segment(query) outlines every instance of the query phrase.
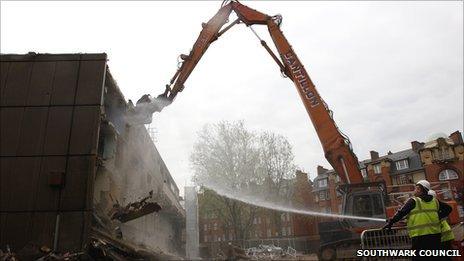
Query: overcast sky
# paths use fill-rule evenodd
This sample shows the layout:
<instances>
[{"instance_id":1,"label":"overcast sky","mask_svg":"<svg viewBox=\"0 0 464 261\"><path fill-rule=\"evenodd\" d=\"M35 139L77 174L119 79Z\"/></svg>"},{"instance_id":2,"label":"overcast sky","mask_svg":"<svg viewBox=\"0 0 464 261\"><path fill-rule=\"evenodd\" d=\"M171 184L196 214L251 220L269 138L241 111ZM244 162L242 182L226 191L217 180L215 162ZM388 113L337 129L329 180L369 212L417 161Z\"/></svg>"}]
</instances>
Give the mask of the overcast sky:
<instances>
[{"instance_id":1,"label":"overcast sky","mask_svg":"<svg viewBox=\"0 0 464 261\"><path fill-rule=\"evenodd\" d=\"M349 136L359 160L368 159L370 149L383 154L410 148L410 140L426 141L427 137L438 132L449 133L463 129L463 1L447 2L385 2L312 2L242 1L246 5L270 15L280 13L283 17L282 30L304 65L322 97L333 111L335 119L341 130ZM104 52L108 54L110 71L127 99L137 100L144 93L159 94L176 70L178 54L189 52L201 29L201 24L214 15L220 6L221 1L185 2L54 2L7 2L1 1L1 53L25 53L31 51L43 53L73 53ZM296 164L314 178L317 165L329 167L314 129L292 82L281 77L277 66L250 30L242 24L234 27L211 46L187 81L185 90L178 95L174 103L155 116L153 123L157 131L156 145L173 177L180 187L188 183L192 175L189 159L197 133L204 124L228 121L244 120L249 129L257 131L271 131L286 136L293 146ZM272 45L266 29L255 26L259 34Z\"/></svg>"}]
</instances>

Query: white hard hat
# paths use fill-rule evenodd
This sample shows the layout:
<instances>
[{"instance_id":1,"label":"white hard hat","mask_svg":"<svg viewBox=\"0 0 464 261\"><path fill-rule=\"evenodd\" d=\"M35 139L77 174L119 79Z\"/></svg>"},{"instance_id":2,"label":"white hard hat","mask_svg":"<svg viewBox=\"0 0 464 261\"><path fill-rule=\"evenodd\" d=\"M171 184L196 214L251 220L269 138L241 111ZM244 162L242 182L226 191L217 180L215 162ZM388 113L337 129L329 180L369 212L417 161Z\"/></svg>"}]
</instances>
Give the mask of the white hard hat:
<instances>
[{"instance_id":1,"label":"white hard hat","mask_svg":"<svg viewBox=\"0 0 464 261\"><path fill-rule=\"evenodd\" d=\"M429 189L428 194L434 197L438 196L437 195L435 191L434 190L430 190Z\"/></svg>"},{"instance_id":2,"label":"white hard hat","mask_svg":"<svg viewBox=\"0 0 464 261\"><path fill-rule=\"evenodd\" d=\"M431 187L429 182L426 180L421 180L417 182L416 185L420 185L428 191L429 191Z\"/></svg>"}]
</instances>

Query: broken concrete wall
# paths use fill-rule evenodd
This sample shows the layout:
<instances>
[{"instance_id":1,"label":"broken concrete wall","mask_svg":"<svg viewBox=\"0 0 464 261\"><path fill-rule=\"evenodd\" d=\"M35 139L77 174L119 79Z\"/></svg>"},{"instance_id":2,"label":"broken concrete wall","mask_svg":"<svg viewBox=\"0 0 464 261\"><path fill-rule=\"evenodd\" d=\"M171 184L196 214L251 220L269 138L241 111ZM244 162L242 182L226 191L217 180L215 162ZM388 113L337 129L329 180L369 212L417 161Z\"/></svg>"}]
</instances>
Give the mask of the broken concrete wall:
<instances>
[{"instance_id":1,"label":"broken concrete wall","mask_svg":"<svg viewBox=\"0 0 464 261\"><path fill-rule=\"evenodd\" d=\"M149 200L161 204L162 210L157 213L152 213L122 224L112 224L119 226L124 239L136 244L143 244L150 248L158 249L164 252L183 256L183 249L180 232L183 227L184 212L179 202L179 191L144 125L131 125L127 123L124 115L130 105L126 104L123 97L110 73L108 73L105 86L104 112L102 130L100 134L100 162L95 179L94 202L103 214L107 214L112 208L115 203L123 206L138 201L152 191L153 197Z\"/></svg>"}]
</instances>

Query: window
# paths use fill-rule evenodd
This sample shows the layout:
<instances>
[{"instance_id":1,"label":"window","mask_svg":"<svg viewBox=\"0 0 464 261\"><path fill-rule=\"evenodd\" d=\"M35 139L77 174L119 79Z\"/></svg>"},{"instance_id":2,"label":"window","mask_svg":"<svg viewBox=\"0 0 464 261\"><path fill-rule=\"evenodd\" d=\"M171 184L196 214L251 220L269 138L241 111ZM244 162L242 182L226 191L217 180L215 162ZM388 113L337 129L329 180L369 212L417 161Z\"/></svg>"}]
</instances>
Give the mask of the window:
<instances>
[{"instance_id":1,"label":"window","mask_svg":"<svg viewBox=\"0 0 464 261\"><path fill-rule=\"evenodd\" d=\"M257 224L257 219L258 218L254 217L253 222L253 224Z\"/></svg>"},{"instance_id":2,"label":"window","mask_svg":"<svg viewBox=\"0 0 464 261\"><path fill-rule=\"evenodd\" d=\"M204 235L204 242L208 242L208 235Z\"/></svg>"},{"instance_id":3,"label":"window","mask_svg":"<svg viewBox=\"0 0 464 261\"><path fill-rule=\"evenodd\" d=\"M287 228L287 235L291 236L292 235L292 231L290 226L288 227Z\"/></svg>"},{"instance_id":4,"label":"window","mask_svg":"<svg viewBox=\"0 0 464 261\"><path fill-rule=\"evenodd\" d=\"M401 170L409 168L408 160L406 159L402 159L404 160L400 160L395 162L396 168L397 170Z\"/></svg>"},{"instance_id":5,"label":"window","mask_svg":"<svg viewBox=\"0 0 464 261\"><path fill-rule=\"evenodd\" d=\"M411 178L407 175L400 175L396 177L397 184L399 185L413 183Z\"/></svg>"},{"instance_id":6,"label":"window","mask_svg":"<svg viewBox=\"0 0 464 261\"><path fill-rule=\"evenodd\" d=\"M267 230L267 237L271 237L271 230L269 227Z\"/></svg>"},{"instance_id":7,"label":"window","mask_svg":"<svg viewBox=\"0 0 464 261\"><path fill-rule=\"evenodd\" d=\"M289 223L290 219L290 214L288 213L286 213L287 220Z\"/></svg>"},{"instance_id":8,"label":"window","mask_svg":"<svg viewBox=\"0 0 464 261\"><path fill-rule=\"evenodd\" d=\"M329 194L327 190L323 190L325 191L320 191L319 194L319 199L322 200L328 200L330 199Z\"/></svg>"},{"instance_id":9,"label":"window","mask_svg":"<svg viewBox=\"0 0 464 261\"><path fill-rule=\"evenodd\" d=\"M327 187L327 178L325 178L318 181L318 186L321 187Z\"/></svg>"},{"instance_id":10,"label":"window","mask_svg":"<svg viewBox=\"0 0 464 261\"><path fill-rule=\"evenodd\" d=\"M204 224L204 231L207 231L207 224Z\"/></svg>"},{"instance_id":11,"label":"window","mask_svg":"<svg viewBox=\"0 0 464 261\"><path fill-rule=\"evenodd\" d=\"M369 217L372 216L373 212L370 201L371 199L369 195L359 195L354 197L354 205L353 214L357 216L365 216Z\"/></svg>"},{"instance_id":12,"label":"window","mask_svg":"<svg viewBox=\"0 0 464 261\"><path fill-rule=\"evenodd\" d=\"M439 148L434 150L434 158L437 160L443 160L450 159L452 157L448 148L446 147L441 147Z\"/></svg>"},{"instance_id":13,"label":"window","mask_svg":"<svg viewBox=\"0 0 464 261\"><path fill-rule=\"evenodd\" d=\"M287 236L287 232L286 227L282 227L282 236Z\"/></svg>"},{"instance_id":14,"label":"window","mask_svg":"<svg viewBox=\"0 0 464 261\"><path fill-rule=\"evenodd\" d=\"M373 211L374 215L380 215L384 214L384 208L383 208L381 195L377 194L374 194L372 195L373 199Z\"/></svg>"},{"instance_id":15,"label":"window","mask_svg":"<svg viewBox=\"0 0 464 261\"><path fill-rule=\"evenodd\" d=\"M452 199L452 193L450 189L443 189L442 192L443 198L446 200Z\"/></svg>"},{"instance_id":16,"label":"window","mask_svg":"<svg viewBox=\"0 0 464 261\"><path fill-rule=\"evenodd\" d=\"M378 164L373 165L374 173L377 174L381 174L381 165L380 163Z\"/></svg>"},{"instance_id":17,"label":"window","mask_svg":"<svg viewBox=\"0 0 464 261\"><path fill-rule=\"evenodd\" d=\"M364 178L368 177L367 176L367 172L365 168L363 168L362 170L361 168L361 173Z\"/></svg>"},{"instance_id":18,"label":"window","mask_svg":"<svg viewBox=\"0 0 464 261\"><path fill-rule=\"evenodd\" d=\"M456 171L449 169L444 169L446 170L442 170L439 174L439 180L442 181L450 180L454 180L459 178L457 173L456 172Z\"/></svg>"},{"instance_id":19,"label":"window","mask_svg":"<svg viewBox=\"0 0 464 261\"><path fill-rule=\"evenodd\" d=\"M335 175L335 181L336 183L340 182L340 177L337 175Z\"/></svg>"},{"instance_id":20,"label":"window","mask_svg":"<svg viewBox=\"0 0 464 261\"><path fill-rule=\"evenodd\" d=\"M217 223L215 221L214 226L214 228L212 229L217 230Z\"/></svg>"}]
</instances>

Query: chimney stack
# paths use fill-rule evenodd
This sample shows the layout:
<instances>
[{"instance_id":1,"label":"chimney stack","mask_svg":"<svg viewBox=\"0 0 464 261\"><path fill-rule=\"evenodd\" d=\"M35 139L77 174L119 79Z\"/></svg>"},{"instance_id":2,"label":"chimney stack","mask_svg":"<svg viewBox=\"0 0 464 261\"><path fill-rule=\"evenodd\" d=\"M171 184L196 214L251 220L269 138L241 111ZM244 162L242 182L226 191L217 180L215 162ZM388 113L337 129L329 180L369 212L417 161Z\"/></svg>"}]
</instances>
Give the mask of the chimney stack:
<instances>
[{"instance_id":1,"label":"chimney stack","mask_svg":"<svg viewBox=\"0 0 464 261\"><path fill-rule=\"evenodd\" d=\"M320 175L328 171L329 170L319 165L317 167L317 175Z\"/></svg>"},{"instance_id":2,"label":"chimney stack","mask_svg":"<svg viewBox=\"0 0 464 261\"><path fill-rule=\"evenodd\" d=\"M371 160L375 160L379 158L379 153L376 151L370 151Z\"/></svg>"},{"instance_id":3,"label":"chimney stack","mask_svg":"<svg viewBox=\"0 0 464 261\"><path fill-rule=\"evenodd\" d=\"M456 131L451 134L450 134L449 138L453 140L454 144L462 144L463 142L463 138L460 132L458 131Z\"/></svg>"},{"instance_id":4,"label":"chimney stack","mask_svg":"<svg viewBox=\"0 0 464 261\"><path fill-rule=\"evenodd\" d=\"M417 153L419 150L420 149L423 147L424 143L416 141L412 141L411 143L411 147L413 151Z\"/></svg>"}]
</instances>

